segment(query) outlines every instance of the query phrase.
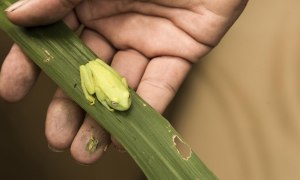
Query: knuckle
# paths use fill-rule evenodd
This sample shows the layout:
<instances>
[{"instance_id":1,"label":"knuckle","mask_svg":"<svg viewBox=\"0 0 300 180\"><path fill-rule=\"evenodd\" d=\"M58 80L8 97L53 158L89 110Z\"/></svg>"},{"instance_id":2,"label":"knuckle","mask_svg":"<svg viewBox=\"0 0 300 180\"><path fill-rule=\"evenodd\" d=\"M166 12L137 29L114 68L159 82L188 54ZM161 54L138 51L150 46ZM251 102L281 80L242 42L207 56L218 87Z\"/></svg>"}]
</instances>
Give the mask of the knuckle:
<instances>
[{"instance_id":1,"label":"knuckle","mask_svg":"<svg viewBox=\"0 0 300 180\"><path fill-rule=\"evenodd\" d=\"M152 87L153 88L159 89L160 91L171 94L175 94L177 90L170 82L163 78L156 78L152 77L154 78L144 78L141 80L141 84L142 83Z\"/></svg>"},{"instance_id":2,"label":"knuckle","mask_svg":"<svg viewBox=\"0 0 300 180\"><path fill-rule=\"evenodd\" d=\"M72 9L75 5L79 3L81 0L61 0L59 1L62 6L68 9Z\"/></svg>"}]
</instances>

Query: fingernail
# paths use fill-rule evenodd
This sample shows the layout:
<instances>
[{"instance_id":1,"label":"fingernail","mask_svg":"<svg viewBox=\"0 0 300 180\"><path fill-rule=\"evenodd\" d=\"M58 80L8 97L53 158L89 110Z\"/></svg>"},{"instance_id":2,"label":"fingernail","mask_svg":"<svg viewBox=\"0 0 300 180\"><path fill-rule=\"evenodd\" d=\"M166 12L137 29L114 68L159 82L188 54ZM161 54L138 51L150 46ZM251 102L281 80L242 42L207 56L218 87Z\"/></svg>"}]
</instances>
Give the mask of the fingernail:
<instances>
[{"instance_id":1,"label":"fingernail","mask_svg":"<svg viewBox=\"0 0 300 180\"><path fill-rule=\"evenodd\" d=\"M14 11L25 4L28 0L21 0L13 4L6 9L5 10L6 12L10 12Z\"/></svg>"},{"instance_id":2,"label":"fingernail","mask_svg":"<svg viewBox=\"0 0 300 180\"><path fill-rule=\"evenodd\" d=\"M59 150L55 148L48 144L48 147L51 151L56 152L63 152L63 150Z\"/></svg>"}]
</instances>

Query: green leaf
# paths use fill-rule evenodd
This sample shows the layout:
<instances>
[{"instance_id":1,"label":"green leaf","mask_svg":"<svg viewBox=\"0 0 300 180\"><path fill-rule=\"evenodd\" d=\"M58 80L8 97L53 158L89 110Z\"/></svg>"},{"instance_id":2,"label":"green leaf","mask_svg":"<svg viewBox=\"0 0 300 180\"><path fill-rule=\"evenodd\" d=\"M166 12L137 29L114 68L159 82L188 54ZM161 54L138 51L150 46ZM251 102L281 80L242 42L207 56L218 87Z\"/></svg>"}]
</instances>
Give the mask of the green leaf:
<instances>
[{"instance_id":1,"label":"green leaf","mask_svg":"<svg viewBox=\"0 0 300 180\"><path fill-rule=\"evenodd\" d=\"M96 55L82 43L80 39L63 23L61 22L46 26L27 28L19 27L9 22L4 11L14 0L2 0L0 3L0 28L10 36L37 65L53 80L77 103L85 110L101 125L120 142L144 172L148 179L152 179L156 180L161 179L182 179L186 180L190 179L194 180L198 179L203 180L217 179L213 174L200 160L166 119L158 113L144 101L132 90L130 90L132 101L131 107L128 111L122 112L116 111L110 112L98 102L94 106L90 106L87 102L80 87L79 66L86 63L90 60L96 59Z\"/></svg>"}]
</instances>

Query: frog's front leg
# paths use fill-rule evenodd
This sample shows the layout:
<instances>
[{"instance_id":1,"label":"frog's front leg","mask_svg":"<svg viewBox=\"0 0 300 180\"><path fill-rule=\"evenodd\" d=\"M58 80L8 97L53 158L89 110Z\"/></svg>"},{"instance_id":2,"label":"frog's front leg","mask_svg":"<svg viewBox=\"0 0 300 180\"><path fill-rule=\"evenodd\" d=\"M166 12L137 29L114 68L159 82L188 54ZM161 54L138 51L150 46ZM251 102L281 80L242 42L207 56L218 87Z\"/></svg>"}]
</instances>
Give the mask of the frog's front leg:
<instances>
[{"instance_id":1,"label":"frog's front leg","mask_svg":"<svg viewBox=\"0 0 300 180\"><path fill-rule=\"evenodd\" d=\"M80 70L81 86L86 99L89 101L90 105L94 105L95 103L95 99L92 95L96 92L95 91L94 83L91 70L84 65L82 65L80 66Z\"/></svg>"},{"instance_id":2,"label":"frog's front leg","mask_svg":"<svg viewBox=\"0 0 300 180\"><path fill-rule=\"evenodd\" d=\"M128 82L127 81L123 76L121 80L123 84L126 88L128 88Z\"/></svg>"},{"instance_id":3,"label":"frog's front leg","mask_svg":"<svg viewBox=\"0 0 300 180\"><path fill-rule=\"evenodd\" d=\"M101 104L105 106L109 111L114 111L114 109L112 109L109 105L106 100L107 100L107 96L105 94L102 90L101 88L97 87L95 87L95 91L97 99L101 102Z\"/></svg>"}]
</instances>

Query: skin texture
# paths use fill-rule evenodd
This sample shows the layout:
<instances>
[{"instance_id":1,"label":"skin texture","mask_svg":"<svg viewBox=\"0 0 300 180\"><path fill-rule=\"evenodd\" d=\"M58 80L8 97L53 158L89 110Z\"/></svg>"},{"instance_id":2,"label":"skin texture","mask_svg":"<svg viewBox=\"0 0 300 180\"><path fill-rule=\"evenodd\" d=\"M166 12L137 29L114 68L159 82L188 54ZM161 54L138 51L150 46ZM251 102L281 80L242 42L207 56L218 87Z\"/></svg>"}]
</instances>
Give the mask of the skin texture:
<instances>
[{"instance_id":1,"label":"skin texture","mask_svg":"<svg viewBox=\"0 0 300 180\"><path fill-rule=\"evenodd\" d=\"M163 112L173 97L189 71L190 67L215 47L243 10L247 2L246 0L229 0L225 1L213 0L24 0L7 9L7 15L14 23L25 26L43 25L62 19L75 31L81 24L85 25L81 35L82 40L102 59L103 59L127 79L130 87L136 90L138 94L158 111ZM70 148L74 158L81 163L88 164L94 162L101 157L105 149L112 141L118 148L122 147L75 104L62 90L58 89L54 95L53 100L50 104L46 119L46 127L45 131L50 148L60 150ZM35 82L39 73L39 69L21 51L18 46L14 45L2 65L0 76L0 94L3 99L12 102L22 99L30 89ZM96 149L92 154L86 147L91 137L99 141Z\"/></svg>"}]
</instances>

